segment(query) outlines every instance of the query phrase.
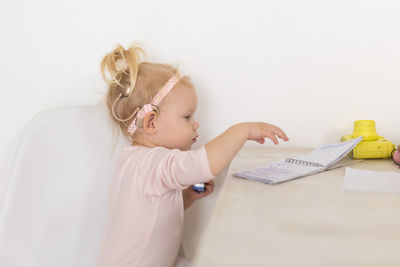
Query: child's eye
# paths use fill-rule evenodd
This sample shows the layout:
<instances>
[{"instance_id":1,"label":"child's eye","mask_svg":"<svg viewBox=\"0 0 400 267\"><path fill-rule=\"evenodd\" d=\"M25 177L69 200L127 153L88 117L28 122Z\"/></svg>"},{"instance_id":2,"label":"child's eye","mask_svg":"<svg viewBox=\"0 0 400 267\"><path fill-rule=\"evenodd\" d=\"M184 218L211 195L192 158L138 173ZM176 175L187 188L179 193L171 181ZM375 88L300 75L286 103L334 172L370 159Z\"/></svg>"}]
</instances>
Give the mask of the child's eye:
<instances>
[{"instance_id":1,"label":"child's eye","mask_svg":"<svg viewBox=\"0 0 400 267\"><path fill-rule=\"evenodd\" d=\"M191 117L191 115L187 115L189 116L185 116L185 119L189 120Z\"/></svg>"}]
</instances>

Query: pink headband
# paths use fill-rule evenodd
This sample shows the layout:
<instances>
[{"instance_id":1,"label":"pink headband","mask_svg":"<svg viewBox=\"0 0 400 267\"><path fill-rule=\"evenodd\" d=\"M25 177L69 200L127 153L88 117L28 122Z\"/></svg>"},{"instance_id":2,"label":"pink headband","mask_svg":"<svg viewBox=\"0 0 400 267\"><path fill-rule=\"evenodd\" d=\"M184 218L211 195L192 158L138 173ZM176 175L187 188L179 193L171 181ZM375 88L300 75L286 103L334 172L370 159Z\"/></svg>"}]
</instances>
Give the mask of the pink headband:
<instances>
[{"instance_id":1,"label":"pink headband","mask_svg":"<svg viewBox=\"0 0 400 267\"><path fill-rule=\"evenodd\" d=\"M127 130L132 136L139 126L140 128L141 126L142 120L148 112L154 111L152 110L158 111L158 106L159 104L170 91L179 81L179 80L184 76L178 73L169 79L167 82L160 90L157 94L152 100L150 104L146 104L137 111L137 115L128 128ZM137 125L137 120L139 119L140 121L138 123L140 123L140 125Z\"/></svg>"}]
</instances>

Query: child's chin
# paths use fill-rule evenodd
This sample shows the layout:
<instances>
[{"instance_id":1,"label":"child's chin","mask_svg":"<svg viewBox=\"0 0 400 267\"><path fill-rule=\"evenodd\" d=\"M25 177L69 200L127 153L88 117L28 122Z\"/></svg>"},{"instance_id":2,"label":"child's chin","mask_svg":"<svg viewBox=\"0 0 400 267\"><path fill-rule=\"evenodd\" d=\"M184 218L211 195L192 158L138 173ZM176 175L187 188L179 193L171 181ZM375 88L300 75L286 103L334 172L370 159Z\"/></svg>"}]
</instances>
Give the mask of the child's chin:
<instances>
[{"instance_id":1,"label":"child's chin","mask_svg":"<svg viewBox=\"0 0 400 267\"><path fill-rule=\"evenodd\" d=\"M186 151L191 150L192 145L188 145L190 146L187 146L181 149L182 151Z\"/></svg>"}]
</instances>

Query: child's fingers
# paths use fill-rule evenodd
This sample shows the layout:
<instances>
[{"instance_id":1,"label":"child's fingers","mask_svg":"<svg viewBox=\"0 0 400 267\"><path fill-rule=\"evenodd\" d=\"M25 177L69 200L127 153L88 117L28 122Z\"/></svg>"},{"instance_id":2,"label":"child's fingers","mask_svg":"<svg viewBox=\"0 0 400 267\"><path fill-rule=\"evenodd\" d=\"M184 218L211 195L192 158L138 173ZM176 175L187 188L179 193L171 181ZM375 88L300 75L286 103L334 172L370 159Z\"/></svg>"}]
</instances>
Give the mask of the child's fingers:
<instances>
[{"instance_id":1,"label":"child's fingers","mask_svg":"<svg viewBox=\"0 0 400 267\"><path fill-rule=\"evenodd\" d=\"M205 196L211 194L213 192L215 183L213 182L215 181L210 180L212 181L210 181L206 183L205 184L205 192L203 192L204 195L202 196Z\"/></svg>"},{"instance_id":2,"label":"child's fingers","mask_svg":"<svg viewBox=\"0 0 400 267\"><path fill-rule=\"evenodd\" d=\"M191 193L191 195L192 199L197 200L203 197L204 197L207 192L207 190L206 188L204 192L196 191L193 190Z\"/></svg>"},{"instance_id":3,"label":"child's fingers","mask_svg":"<svg viewBox=\"0 0 400 267\"><path fill-rule=\"evenodd\" d=\"M283 139L284 141L288 141L289 139L283 130L279 129L280 130L277 134L279 138Z\"/></svg>"},{"instance_id":4,"label":"child's fingers","mask_svg":"<svg viewBox=\"0 0 400 267\"><path fill-rule=\"evenodd\" d=\"M205 185L210 185L214 186L215 183L214 180L211 180L207 182L206 181Z\"/></svg>"},{"instance_id":5,"label":"child's fingers","mask_svg":"<svg viewBox=\"0 0 400 267\"><path fill-rule=\"evenodd\" d=\"M275 135L276 134L271 133L268 133L265 137L266 137L273 141L274 144L278 144L279 143Z\"/></svg>"},{"instance_id":6,"label":"child's fingers","mask_svg":"<svg viewBox=\"0 0 400 267\"><path fill-rule=\"evenodd\" d=\"M203 197L204 197L212 193L213 191L213 187L210 187L209 189L208 187L204 193Z\"/></svg>"},{"instance_id":7,"label":"child's fingers","mask_svg":"<svg viewBox=\"0 0 400 267\"><path fill-rule=\"evenodd\" d=\"M279 144L279 143L275 135L273 135L269 138L273 141L274 144Z\"/></svg>"},{"instance_id":8,"label":"child's fingers","mask_svg":"<svg viewBox=\"0 0 400 267\"><path fill-rule=\"evenodd\" d=\"M275 126L276 128L274 133L281 139L286 140L284 141L288 141L289 140L286 134L283 130L276 126Z\"/></svg>"},{"instance_id":9,"label":"child's fingers","mask_svg":"<svg viewBox=\"0 0 400 267\"><path fill-rule=\"evenodd\" d=\"M206 191L207 192L211 193L213 191L214 187L214 182L211 183L213 184L209 183L205 183L205 187Z\"/></svg>"},{"instance_id":10,"label":"child's fingers","mask_svg":"<svg viewBox=\"0 0 400 267\"><path fill-rule=\"evenodd\" d=\"M289 140L287 136L283 130L278 127L274 125L265 123L264 125L263 123L263 130L262 128L264 138L266 137L270 139L276 144L278 144L278 142L276 136L281 139L285 141L287 141ZM257 139L256 141L260 143Z\"/></svg>"}]
</instances>

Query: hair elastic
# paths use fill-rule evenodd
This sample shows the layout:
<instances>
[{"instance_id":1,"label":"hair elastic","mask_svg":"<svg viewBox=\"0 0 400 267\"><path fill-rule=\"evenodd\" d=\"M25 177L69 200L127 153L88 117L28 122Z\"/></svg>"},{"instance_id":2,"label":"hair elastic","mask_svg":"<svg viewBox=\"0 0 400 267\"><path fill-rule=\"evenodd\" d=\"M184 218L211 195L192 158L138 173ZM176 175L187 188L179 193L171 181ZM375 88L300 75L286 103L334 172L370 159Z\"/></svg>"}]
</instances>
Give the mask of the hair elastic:
<instances>
[{"instance_id":1,"label":"hair elastic","mask_svg":"<svg viewBox=\"0 0 400 267\"><path fill-rule=\"evenodd\" d=\"M183 76L184 75L182 75L178 73L169 79L167 82L153 98L150 103L146 104L135 111L133 115L137 114L136 115L136 116L128 128L127 130L132 136L138 127L142 127L142 120L148 112L154 111L158 112L159 108L158 107L159 104L176 84L178 83Z\"/></svg>"}]
</instances>

